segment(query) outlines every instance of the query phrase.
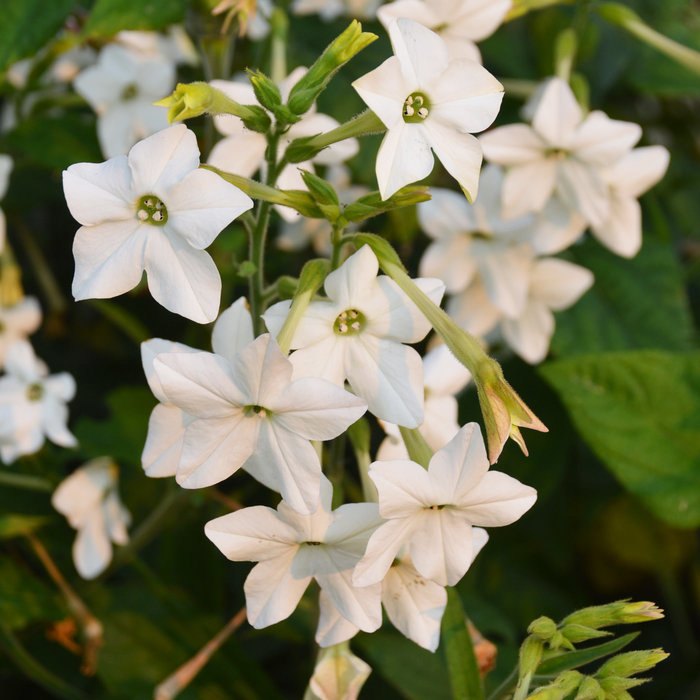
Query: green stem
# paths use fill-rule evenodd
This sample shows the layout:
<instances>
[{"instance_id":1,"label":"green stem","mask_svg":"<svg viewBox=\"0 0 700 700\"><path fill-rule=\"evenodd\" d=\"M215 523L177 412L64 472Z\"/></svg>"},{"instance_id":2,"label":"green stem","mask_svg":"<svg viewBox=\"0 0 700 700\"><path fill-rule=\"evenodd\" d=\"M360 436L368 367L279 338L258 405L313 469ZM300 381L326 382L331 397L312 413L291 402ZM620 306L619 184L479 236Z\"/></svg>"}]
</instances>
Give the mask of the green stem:
<instances>
[{"instance_id":1,"label":"green stem","mask_svg":"<svg viewBox=\"0 0 700 700\"><path fill-rule=\"evenodd\" d=\"M411 460L428 469L429 463L433 455L433 451L430 447L418 428L407 428L403 426L399 426L401 435Z\"/></svg>"},{"instance_id":2,"label":"green stem","mask_svg":"<svg viewBox=\"0 0 700 700\"><path fill-rule=\"evenodd\" d=\"M574 0L514 0L511 10L506 15L504 21L505 22L515 19L526 14L531 11L545 8L550 6L564 4L573 4Z\"/></svg>"},{"instance_id":3,"label":"green stem","mask_svg":"<svg viewBox=\"0 0 700 700\"><path fill-rule=\"evenodd\" d=\"M335 270L339 266L342 249L347 240L343 237L344 226L333 226L331 235L332 251L330 263L330 267L331 271Z\"/></svg>"},{"instance_id":4,"label":"green stem","mask_svg":"<svg viewBox=\"0 0 700 700\"><path fill-rule=\"evenodd\" d=\"M512 696L513 690L517 684L518 674L518 665L516 665L502 683L488 696L488 700L505 700Z\"/></svg>"},{"instance_id":5,"label":"green stem","mask_svg":"<svg viewBox=\"0 0 700 700\"><path fill-rule=\"evenodd\" d=\"M87 696L77 689L67 683L40 664L27 652L4 622L0 618L0 645L10 658L24 674L38 685L54 695L65 700L87 700Z\"/></svg>"},{"instance_id":6,"label":"green stem","mask_svg":"<svg viewBox=\"0 0 700 700\"><path fill-rule=\"evenodd\" d=\"M448 602L442 620L442 638L445 651L453 700L483 700L484 696L483 687L471 637L468 629L465 613L459 595L453 587L447 587Z\"/></svg>"},{"instance_id":7,"label":"green stem","mask_svg":"<svg viewBox=\"0 0 700 700\"><path fill-rule=\"evenodd\" d=\"M3 471L0 471L0 484L7 486L30 490L51 493L54 488L53 484L49 481L40 477L29 475L12 473Z\"/></svg>"},{"instance_id":8,"label":"green stem","mask_svg":"<svg viewBox=\"0 0 700 700\"><path fill-rule=\"evenodd\" d=\"M277 84L284 80L287 75L286 58L287 37L289 22L286 14L282 8L278 7L273 10L270 18L271 36L271 70L270 75L273 82Z\"/></svg>"},{"instance_id":9,"label":"green stem","mask_svg":"<svg viewBox=\"0 0 700 700\"><path fill-rule=\"evenodd\" d=\"M96 309L109 321L122 331L126 336L132 340L138 345L152 336L140 320L113 301L101 299L90 299L89 303Z\"/></svg>"}]
</instances>

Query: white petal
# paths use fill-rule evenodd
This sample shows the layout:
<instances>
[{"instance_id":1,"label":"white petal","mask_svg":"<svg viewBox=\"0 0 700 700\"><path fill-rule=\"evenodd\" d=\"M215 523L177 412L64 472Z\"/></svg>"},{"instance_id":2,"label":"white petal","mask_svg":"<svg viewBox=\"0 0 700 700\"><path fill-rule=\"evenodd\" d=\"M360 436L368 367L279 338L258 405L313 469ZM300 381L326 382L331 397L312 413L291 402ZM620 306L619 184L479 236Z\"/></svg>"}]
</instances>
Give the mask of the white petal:
<instances>
[{"instance_id":1,"label":"white petal","mask_svg":"<svg viewBox=\"0 0 700 700\"><path fill-rule=\"evenodd\" d=\"M176 353L199 352L199 351L183 344L158 338L153 338L141 343L141 356L144 372L151 391L160 402L166 403L168 400L164 395L161 384L153 365L156 356L162 353Z\"/></svg>"},{"instance_id":2,"label":"white petal","mask_svg":"<svg viewBox=\"0 0 700 700\"><path fill-rule=\"evenodd\" d=\"M592 233L603 245L616 254L626 258L632 258L638 253L642 245L642 213L638 200L614 193L610 201L610 209L608 219L601 225L592 227Z\"/></svg>"},{"instance_id":3,"label":"white petal","mask_svg":"<svg viewBox=\"0 0 700 700\"><path fill-rule=\"evenodd\" d=\"M232 362L235 355L244 347L253 341L255 336L253 330L252 319L246 297L240 297L228 308L222 312L214 325L212 332L212 347L215 353Z\"/></svg>"},{"instance_id":4,"label":"white petal","mask_svg":"<svg viewBox=\"0 0 700 700\"><path fill-rule=\"evenodd\" d=\"M324 283L324 288L329 298L343 309L353 308L358 298L366 294L366 289L374 284L379 268L378 260L369 245L363 245L357 252L352 255L336 270L329 274Z\"/></svg>"},{"instance_id":5,"label":"white petal","mask_svg":"<svg viewBox=\"0 0 700 700\"><path fill-rule=\"evenodd\" d=\"M531 296L554 310L563 310L574 304L592 285L594 281L593 275L588 269L563 260L552 258L545 258L537 261L533 270L530 292Z\"/></svg>"},{"instance_id":6,"label":"white petal","mask_svg":"<svg viewBox=\"0 0 700 700\"><path fill-rule=\"evenodd\" d=\"M534 161L541 160L547 147L545 142L530 126L523 124L514 124L496 128L480 136L479 140L482 145L484 156L487 160L504 166L525 164Z\"/></svg>"},{"instance_id":7,"label":"white petal","mask_svg":"<svg viewBox=\"0 0 700 700\"><path fill-rule=\"evenodd\" d=\"M534 252L528 243L516 246L511 246L479 261L479 269L483 285L490 300L505 316L515 318L521 314L526 301L534 257Z\"/></svg>"},{"instance_id":8,"label":"white petal","mask_svg":"<svg viewBox=\"0 0 700 700\"><path fill-rule=\"evenodd\" d=\"M166 233L164 226L161 231L155 231L149 235L144 256L144 266L147 274L149 289L154 299L167 309L199 323L209 323L217 317L220 303L221 281L218 270L208 253L194 248L178 235Z\"/></svg>"},{"instance_id":9,"label":"white petal","mask_svg":"<svg viewBox=\"0 0 700 700\"><path fill-rule=\"evenodd\" d=\"M72 550L74 563L80 576L86 579L93 579L106 569L112 557L112 546L107 534L101 508L97 508L87 520L78 532Z\"/></svg>"},{"instance_id":10,"label":"white petal","mask_svg":"<svg viewBox=\"0 0 700 700\"><path fill-rule=\"evenodd\" d=\"M456 10L447 31L453 31L476 41L480 41L491 35L501 24L506 14L512 5L512 0L461 0L452 4Z\"/></svg>"},{"instance_id":11,"label":"white petal","mask_svg":"<svg viewBox=\"0 0 700 700\"><path fill-rule=\"evenodd\" d=\"M321 589L319 597L319 620L315 636L315 641L320 647L324 648L338 644L351 638L359 631L359 627L344 618L330 601L327 595Z\"/></svg>"},{"instance_id":12,"label":"white petal","mask_svg":"<svg viewBox=\"0 0 700 700\"><path fill-rule=\"evenodd\" d=\"M66 372L63 372L51 375L44 380L44 386L46 393L52 395L50 396L63 402L69 402L74 398L76 390L76 382L72 375Z\"/></svg>"},{"instance_id":13,"label":"white petal","mask_svg":"<svg viewBox=\"0 0 700 700\"><path fill-rule=\"evenodd\" d=\"M510 219L518 217L529 212L540 211L551 197L555 187L557 169L555 161L547 158L517 165L506 173L503 186L503 216Z\"/></svg>"},{"instance_id":14,"label":"white petal","mask_svg":"<svg viewBox=\"0 0 700 700\"><path fill-rule=\"evenodd\" d=\"M535 503L537 496L536 490L501 472L489 471L482 480L468 495L461 503L462 512L473 524L484 527L492 527L508 525L519 519Z\"/></svg>"},{"instance_id":15,"label":"white petal","mask_svg":"<svg viewBox=\"0 0 700 700\"><path fill-rule=\"evenodd\" d=\"M552 146L568 147L574 131L582 119L581 109L568 83L560 78L555 77L549 79L544 85L543 91L539 94L532 121L533 128Z\"/></svg>"},{"instance_id":16,"label":"white petal","mask_svg":"<svg viewBox=\"0 0 700 700\"><path fill-rule=\"evenodd\" d=\"M136 286L140 282L144 267L144 253L151 229L134 218L130 220L107 222L89 227L81 227L76 234L73 245L76 268L72 286L72 293L76 300L91 298L109 298L122 294Z\"/></svg>"},{"instance_id":17,"label":"white petal","mask_svg":"<svg viewBox=\"0 0 700 700\"><path fill-rule=\"evenodd\" d=\"M147 476L154 478L175 476L179 464L185 430L192 418L177 407L160 404L153 409L149 419L148 431L141 458L143 468Z\"/></svg>"},{"instance_id":18,"label":"white petal","mask_svg":"<svg viewBox=\"0 0 700 700\"><path fill-rule=\"evenodd\" d=\"M634 198L638 197L660 181L667 169L670 156L668 150L662 146L651 146L633 149L605 171L604 178L618 193Z\"/></svg>"},{"instance_id":19,"label":"white petal","mask_svg":"<svg viewBox=\"0 0 700 700\"><path fill-rule=\"evenodd\" d=\"M440 344L429 351L423 358L424 378L424 383L429 395L434 397L458 394L471 380L471 373L453 354L445 344Z\"/></svg>"},{"instance_id":20,"label":"white petal","mask_svg":"<svg viewBox=\"0 0 700 700\"><path fill-rule=\"evenodd\" d=\"M388 30L395 56L399 59L402 72L407 84L411 86L411 91L420 90L428 90L447 68L449 59L447 47L444 41L439 35L413 20L404 18L398 18L395 23L389 25Z\"/></svg>"},{"instance_id":21,"label":"white petal","mask_svg":"<svg viewBox=\"0 0 700 700\"><path fill-rule=\"evenodd\" d=\"M206 248L231 221L253 206L253 201L239 189L210 170L197 169L185 176L182 181L170 190L167 203L168 211L167 227L181 236L194 247L200 249Z\"/></svg>"},{"instance_id":22,"label":"white petal","mask_svg":"<svg viewBox=\"0 0 700 700\"><path fill-rule=\"evenodd\" d=\"M65 404L51 396L47 396L41 401L42 413L42 428L47 437L54 443L64 447L73 447L77 445L77 440L73 434L69 431L67 426L68 418L68 410Z\"/></svg>"},{"instance_id":23,"label":"white petal","mask_svg":"<svg viewBox=\"0 0 700 700\"><path fill-rule=\"evenodd\" d=\"M348 346L347 339L341 338L332 332L329 337L309 347L300 349L293 353L291 357L294 378L315 377L324 379L342 387L346 377L345 364L346 350Z\"/></svg>"},{"instance_id":24,"label":"white petal","mask_svg":"<svg viewBox=\"0 0 700 700\"><path fill-rule=\"evenodd\" d=\"M565 203L576 210L593 226L601 225L608 219L610 208L610 189L603 181L599 174L593 167L572 158L568 158L558 162L557 173L557 192Z\"/></svg>"},{"instance_id":25,"label":"white petal","mask_svg":"<svg viewBox=\"0 0 700 700\"><path fill-rule=\"evenodd\" d=\"M475 219L473 209L463 195L457 192L442 188L430 188L431 199L417 205L418 219L422 229L432 238L437 241L450 241L457 237L461 234L478 230L478 225ZM436 276L431 274L420 272L424 276Z\"/></svg>"},{"instance_id":26,"label":"white petal","mask_svg":"<svg viewBox=\"0 0 700 700\"><path fill-rule=\"evenodd\" d=\"M404 102L415 86L407 82L401 70L401 65L398 58L392 56L386 60L377 68L353 82L352 85L369 108L375 113L388 129L393 129L403 124L403 112Z\"/></svg>"},{"instance_id":27,"label":"white petal","mask_svg":"<svg viewBox=\"0 0 700 700\"><path fill-rule=\"evenodd\" d=\"M462 327L476 337L482 337L491 331L498 322L502 316L502 312L491 302L481 281L478 276L465 291L449 299L447 305L447 313Z\"/></svg>"},{"instance_id":28,"label":"white petal","mask_svg":"<svg viewBox=\"0 0 700 700\"><path fill-rule=\"evenodd\" d=\"M629 151L640 138L642 133L641 127L634 123L611 119L601 111L592 111L576 131L570 146L576 157L585 162L601 166L613 163Z\"/></svg>"},{"instance_id":29,"label":"white petal","mask_svg":"<svg viewBox=\"0 0 700 700\"><path fill-rule=\"evenodd\" d=\"M214 146L207 161L211 165L226 172L234 172L244 177L252 177L259 169L264 161L264 155L267 145L264 135L246 130L240 134L223 139ZM231 115L231 119L238 119Z\"/></svg>"},{"instance_id":30,"label":"white petal","mask_svg":"<svg viewBox=\"0 0 700 700\"><path fill-rule=\"evenodd\" d=\"M373 632L381 626L382 619L381 610L381 586L378 584L361 587L354 586L351 578L352 570L323 574L316 574L315 578L330 601L346 619L364 631ZM332 551L326 550L330 556Z\"/></svg>"},{"instance_id":31,"label":"white petal","mask_svg":"<svg viewBox=\"0 0 700 700\"><path fill-rule=\"evenodd\" d=\"M534 233L530 241L537 255L551 255L565 250L577 240L584 232L587 227L587 222L580 214L563 203L557 195L551 197L541 212L533 228Z\"/></svg>"},{"instance_id":32,"label":"white petal","mask_svg":"<svg viewBox=\"0 0 700 700\"><path fill-rule=\"evenodd\" d=\"M544 303L530 301L525 307L519 318L509 319L504 318L501 323L501 330L503 337L511 348L526 361L532 364L536 364L540 362L546 357L555 326L554 316Z\"/></svg>"}]
</instances>

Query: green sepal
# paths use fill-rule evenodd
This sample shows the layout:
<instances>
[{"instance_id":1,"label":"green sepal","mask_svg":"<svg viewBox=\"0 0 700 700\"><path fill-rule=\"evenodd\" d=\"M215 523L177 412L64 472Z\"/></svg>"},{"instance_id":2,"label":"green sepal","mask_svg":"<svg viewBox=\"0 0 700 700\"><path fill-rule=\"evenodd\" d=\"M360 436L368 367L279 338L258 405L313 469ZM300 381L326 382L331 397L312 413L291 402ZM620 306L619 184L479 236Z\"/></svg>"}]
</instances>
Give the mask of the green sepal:
<instances>
[{"instance_id":1,"label":"green sepal","mask_svg":"<svg viewBox=\"0 0 700 700\"><path fill-rule=\"evenodd\" d=\"M371 192L345 207L343 217L349 222L360 222L391 210L413 205L430 200L429 187L417 185L403 188L386 200L382 200L379 191Z\"/></svg>"}]
</instances>

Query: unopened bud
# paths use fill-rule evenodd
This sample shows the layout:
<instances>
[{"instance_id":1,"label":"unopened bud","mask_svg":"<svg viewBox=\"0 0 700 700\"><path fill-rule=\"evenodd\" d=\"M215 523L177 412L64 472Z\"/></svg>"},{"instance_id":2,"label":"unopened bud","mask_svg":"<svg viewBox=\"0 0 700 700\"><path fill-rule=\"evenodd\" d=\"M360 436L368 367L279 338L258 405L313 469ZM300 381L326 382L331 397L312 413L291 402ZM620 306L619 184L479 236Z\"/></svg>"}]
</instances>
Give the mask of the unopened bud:
<instances>
[{"instance_id":1,"label":"unopened bud","mask_svg":"<svg viewBox=\"0 0 700 700\"><path fill-rule=\"evenodd\" d=\"M610 676L615 676L625 678L643 673L667 658L670 655L659 648L657 649L633 651L619 654L606 661L599 669L596 675L600 678L604 678Z\"/></svg>"},{"instance_id":2,"label":"unopened bud","mask_svg":"<svg viewBox=\"0 0 700 700\"><path fill-rule=\"evenodd\" d=\"M535 673L541 661L544 648L543 641L538 637L534 635L530 635L525 639L520 648L519 653L519 666L518 671L520 680L527 677L528 681Z\"/></svg>"},{"instance_id":3,"label":"unopened bud","mask_svg":"<svg viewBox=\"0 0 700 700\"><path fill-rule=\"evenodd\" d=\"M607 698L613 697L616 698L622 693L626 693L626 691L630 689L646 683L650 679L642 678L625 678L614 676L610 676L605 678L599 679L599 684L605 693Z\"/></svg>"},{"instance_id":4,"label":"unopened bud","mask_svg":"<svg viewBox=\"0 0 700 700\"><path fill-rule=\"evenodd\" d=\"M406 186L384 201L378 191L370 193L360 198L346 207L343 213L346 220L350 222L360 222L391 210L413 205L431 199L427 186Z\"/></svg>"},{"instance_id":5,"label":"unopened bud","mask_svg":"<svg viewBox=\"0 0 700 700\"><path fill-rule=\"evenodd\" d=\"M583 678L578 688L577 694L575 695L574 700L605 700L605 694L597 680L589 676Z\"/></svg>"},{"instance_id":6,"label":"unopened bud","mask_svg":"<svg viewBox=\"0 0 700 700\"><path fill-rule=\"evenodd\" d=\"M659 619L663 617L663 611L651 602L633 602L622 600L604 605L587 607L577 611L568 616L562 621L562 625L573 624L583 625L595 629L611 626L617 624L628 624L647 621L654 619Z\"/></svg>"},{"instance_id":7,"label":"unopened bud","mask_svg":"<svg viewBox=\"0 0 700 700\"><path fill-rule=\"evenodd\" d=\"M527 629L528 632L537 636L541 639L546 641L553 636L557 629L556 623L550 618L545 616L542 616L531 622Z\"/></svg>"},{"instance_id":8,"label":"unopened bud","mask_svg":"<svg viewBox=\"0 0 700 700\"><path fill-rule=\"evenodd\" d=\"M361 50L378 38L375 34L364 32L360 23L354 20L349 27L330 44L309 70L291 89L288 104L289 108L297 115L303 114L309 110L337 70Z\"/></svg>"},{"instance_id":9,"label":"unopened bud","mask_svg":"<svg viewBox=\"0 0 700 700\"><path fill-rule=\"evenodd\" d=\"M557 679L547 686L540 688L534 693L528 696L528 700L563 700L573 693L578 687L583 677L579 672L573 670L562 673Z\"/></svg>"},{"instance_id":10,"label":"unopened bud","mask_svg":"<svg viewBox=\"0 0 700 700\"><path fill-rule=\"evenodd\" d=\"M550 649L555 650L563 648L569 649L570 651L576 650L571 641L566 638L561 631L557 630L552 636L549 641L549 645Z\"/></svg>"},{"instance_id":11,"label":"unopened bud","mask_svg":"<svg viewBox=\"0 0 700 700\"><path fill-rule=\"evenodd\" d=\"M574 644L605 636L611 636L612 633L600 630L593 629L593 628L578 624L568 624L561 627L561 632L565 638Z\"/></svg>"},{"instance_id":12,"label":"unopened bud","mask_svg":"<svg viewBox=\"0 0 700 700\"><path fill-rule=\"evenodd\" d=\"M353 700L357 698L361 689L371 672L371 667L365 662L350 651L349 642L344 642L321 650L309 687L312 693L312 698L320 700Z\"/></svg>"}]
</instances>

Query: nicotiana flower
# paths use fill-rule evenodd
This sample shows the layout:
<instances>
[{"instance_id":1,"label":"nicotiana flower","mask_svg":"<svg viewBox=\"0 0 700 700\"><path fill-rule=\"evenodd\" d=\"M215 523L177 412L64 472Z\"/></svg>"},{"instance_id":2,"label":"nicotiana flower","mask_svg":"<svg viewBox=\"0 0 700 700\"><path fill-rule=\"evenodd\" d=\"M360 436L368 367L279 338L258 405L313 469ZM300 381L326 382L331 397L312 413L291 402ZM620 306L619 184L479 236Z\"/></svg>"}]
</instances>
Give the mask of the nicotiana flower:
<instances>
[{"instance_id":1,"label":"nicotiana flower","mask_svg":"<svg viewBox=\"0 0 700 700\"><path fill-rule=\"evenodd\" d=\"M441 344L430 350L423 359L424 397L424 421L418 428L432 450L438 450L451 440L459 430L457 401L455 397L467 384L471 378L471 374L452 354L445 344ZM380 422L388 437L382 442L377 453L377 461L408 458L408 454L397 426L384 421Z\"/></svg>"},{"instance_id":2,"label":"nicotiana flower","mask_svg":"<svg viewBox=\"0 0 700 700\"><path fill-rule=\"evenodd\" d=\"M555 320L551 310L562 310L570 307L591 287L594 281L593 275L588 269L563 260L552 258L544 258L533 262L529 276L529 287L522 312L516 316L501 318L501 331L505 340L515 352L528 362L534 364L544 360L555 328Z\"/></svg>"},{"instance_id":3,"label":"nicotiana flower","mask_svg":"<svg viewBox=\"0 0 700 700\"><path fill-rule=\"evenodd\" d=\"M372 632L381 626L380 584L361 588L353 587L351 580L353 568L362 555L369 535L381 521L376 504L366 503L346 504L331 511L332 487L326 476L321 476L320 505L311 515L300 515L282 501L276 510L262 506L248 507L207 522L204 534L232 561L259 561L248 576L244 586L248 620L257 630L285 619L292 613L312 579L316 579L328 599L344 618L364 631Z\"/></svg>"},{"instance_id":4,"label":"nicotiana flower","mask_svg":"<svg viewBox=\"0 0 700 700\"><path fill-rule=\"evenodd\" d=\"M489 340L489 335L503 316L503 312L493 304L482 279L478 275L465 290L448 298L446 305L446 312L458 325L466 330L475 337ZM527 291L527 285L520 306L524 305Z\"/></svg>"},{"instance_id":5,"label":"nicotiana flower","mask_svg":"<svg viewBox=\"0 0 700 700\"><path fill-rule=\"evenodd\" d=\"M224 357L207 352L166 353L155 356L153 366L162 394L168 402L194 418L184 426L184 433L176 479L185 488L198 488L218 483L243 467L264 485L279 491L292 508L305 513L313 512L317 508L321 465L310 440L328 440L336 437L358 419L366 410L365 402L328 381L311 377L292 381L292 364L282 353L274 340L267 333L246 346L229 361Z\"/></svg>"},{"instance_id":6,"label":"nicotiana flower","mask_svg":"<svg viewBox=\"0 0 700 700\"><path fill-rule=\"evenodd\" d=\"M592 227L593 234L602 244L618 255L628 258L634 257L642 246L642 237L641 209L637 198L661 180L668 166L670 156L668 150L661 145L632 149L600 174L609 187L611 196L609 216L604 223Z\"/></svg>"},{"instance_id":7,"label":"nicotiana flower","mask_svg":"<svg viewBox=\"0 0 700 700\"><path fill-rule=\"evenodd\" d=\"M11 157L4 154L0 154L0 200L4 197L8 187L9 181L9 176L13 165L13 161ZM3 251L6 235L6 218L1 208L0 210L0 251Z\"/></svg>"},{"instance_id":8,"label":"nicotiana flower","mask_svg":"<svg viewBox=\"0 0 700 700\"><path fill-rule=\"evenodd\" d=\"M172 63L162 58L145 58L138 53L118 44L109 44L101 50L96 64L87 68L78 74L74 81L74 88L88 102L98 115L97 128L99 141L104 155L108 158L125 153L139 140L167 127L166 109L152 105L157 100L172 91L175 83L175 69Z\"/></svg>"},{"instance_id":9,"label":"nicotiana flower","mask_svg":"<svg viewBox=\"0 0 700 700\"><path fill-rule=\"evenodd\" d=\"M610 196L608 188L598 169L613 164L637 142L641 135L641 128L634 123L610 119L602 111L593 111L585 117L569 85L562 79L555 77L545 82L537 92L529 107L532 113L532 126L516 124L499 127L480 137L486 159L508 167L503 189L504 216L516 217L528 212L540 212L555 192L565 204L576 211L594 226L600 226L607 220L610 210Z\"/></svg>"},{"instance_id":10,"label":"nicotiana flower","mask_svg":"<svg viewBox=\"0 0 700 700\"><path fill-rule=\"evenodd\" d=\"M489 470L489 463L479 425L470 422L443 448L432 457L428 470L411 461L401 460L372 463L369 474L378 489L380 515L387 520L371 535L365 554L356 567L352 582L360 586L376 583L384 578L400 548L405 545L415 568L425 577L442 585L455 585L468 569L474 557L474 539L473 526L490 527L508 525L520 518L536 501L536 491L503 473Z\"/></svg>"},{"instance_id":11,"label":"nicotiana flower","mask_svg":"<svg viewBox=\"0 0 700 700\"><path fill-rule=\"evenodd\" d=\"M346 15L362 19L373 19L377 13L377 9L383 0L295 0L292 4L292 10L295 14L302 15L318 13L323 20L330 21L342 15Z\"/></svg>"},{"instance_id":12,"label":"nicotiana flower","mask_svg":"<svg viewBox=\"0 0 700 700\"><path fill-rule=\"evenodd\" d=\"M265 165L266 135L248 130L240 119L233 115L219 115L214 117L215 127L226 137L215 145L207 162L222 170L249 177ZM283 189L307 189L299 169L314 172L314 165L331 165L341 163L355 155L360 148L355 138L336 143L322 150L310 160L286 165L278 175L276 185ZM332 117L317 112L314 106L285 132L278 145L280 153L295 139L310 136L331 130L340 124ZM258 104L252 86L247 82L214 80L210 84L241 104ZM307 68L298 67L279 84L282 100L287 100L291 89L306 74ZM288 207L275 207L286 221L295 221L300 217L299 213Z\"/></svg>"},{"instance_id":13,"label":"nicotiana flower","mask_svg":"<svg viewBox=\"0 0 700 700\"><path fill-rule=\"evenodd\" d=\"M482 173L479 195L472 205L457 192L434 187L431 200L418 204L419 223L433 240L421 259L419 274L443 279L448 293L462 292L471 283L475 276L479 276L492 303L504 312L516 315L522 310L529 279L528 275L534 252L530 244L536 219L532 214L508 221L501 217L501 196L503 173L499 166L488 165Z\"/></svg>"},{"instance_id":14,"label":"nicotiana flower","mask_svg":"<svg viewBox=\"0 0 700 700\"><path fill-rule=\"evenodd\" d=\"M124 30L117 33L114 38L116 42L149 59L162 59L177 64L197 65L199 61L199 55L193 43L181 25L171 25L164 33L153 31Z\"/></svg>"},{"instance_id":15,"label":"nicotiana flower","mask_svg":"<svg viewBox=\"0 0 700 700\"><path fill-rule=\"evenodd\" d=\"M132 518L119 498L117 487L118 468L109 457L101 457L84 464L62 481L54 492L51 501L55 509L66 517L70 525L78 531L72 550L74 563L79 574L86 579L93 579L106 569L112 557L112 543L126 545L129 539L127 531Z\"/></svg>"},{"instance_id":16,"label":"nicotiana flower","mask_svg":"<svg viewBox=\"0 0 700 700\"><path fill-rule=\"evenodd\" d=\"M478 63L464 58L450 59L447 46L438 35L413 20L401 18L390 24L388 29L395 55L389 58L376 69L355 81L353 86L388 129L377 155L376 172L381 195L385 200L403 186L426 177L432 170L434 161L431 149L472 200L476 197L482 156L481 146L472 133L484 130L492 123L498 113L503 95L503 86Z\"/></svg>"},{"instance_id":17,"label":"nicotiana flower","mask_svg":"<svg viewBox=\"0 0 700 700\"><path fill-rule=\"evenodd\" d=\"M20 456L33 453L40 449L46 436L56 444L66 447L76 446L77 441L67 427L68 413L66 403L72 399L75 393L75 382L72 376L65 372L48 376L47 366L36 357L30 344L24 340L17 340L8 348L5 360L5 375L0 378L0 457L4 463L10 463Z\"/></svg>"},{"instance_id":18,"label":"nicotiana flower","mask_svg":"<svg viewBox=\"0 0 700 700\"><path fill-rule=\"evenodd\" d=\"M40 327L42 316L40 307L36 297L25 297L12 306L4 306L0 303L0 369L3 366L8 349L13 343L20 339L25 339Z\"/></svg>"},{"instance_id":19,"label":"nicotiana flower","mask_svg":"<svg viewBox=\"0 0 700 700\"><path fill-rule=\"evenodd\" d=\"M512 4L512 0L397 0L381 6L377 11L377 17L387 29L392 20L402 17L414 20L434 31L441 36L448 46L450 58L467 58L481 63L481 55L475 43L489 37L500 25Z\"/></svg>"},{"instance_id":20,"label":"nicotiana flower","mask_svg":"<svg viewBox=\"0 0 700 700\"><path fill-rule=\"evenodd\" d=\"M254 204L249 197L211 171L199 169L199 154L194 133L178 123L137 143L128 154L114 157L101 164L83 163L71 165L63 174L64 191L70 212L82 225L76 235L73 247L76 265L72 291L76 299L114 297L136 287L145 269L153 298L169 310L201 323L215 320L219 308L221 280L214 262L204 250L231 221Z\"/></svg>"},{"instance_id":21,"label":"nicotiana flower","mask_svg":"<svg viewBox=\"0 0 700 700\"><path fill-rule=\"evenodd\" d=\"M312 694L310 700L357 700L361 689L371 672L371 667L365 662L351 652L348 644L340 644L321 651L318 658L309 684L309 688Z\"/></svg>"},{"instance_id":22,"label":"nicotiana flower","mask_svg":"<svg viewBox=\"0 0 700 700\"><path fill-rule=\"evenodd\" d=\"M370 411L381 419L409 427L415 427L423 421L423 391L421 358L415 350L403 344L419 342L430 331L430 323L388 276L378 276L378 259L368 246L364 246L327 277L324 286L328 299L311 302L296 329L290 345L298 350L291 355L295 377L319 376L342 386L346 378L353 392L367 401ZM290 301L274 304L264 315L267 326L275 335L279 332L289 311ZM438 280L420 279L415 282L439 305L445 286Z\"/></svg>"}]
</instances>

